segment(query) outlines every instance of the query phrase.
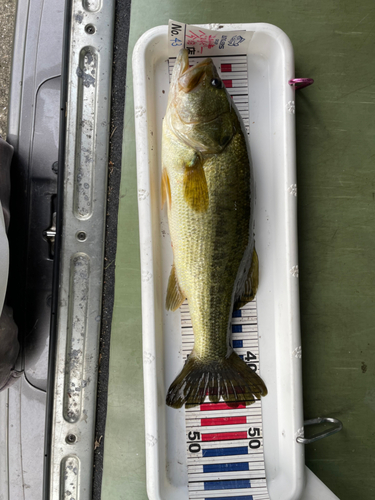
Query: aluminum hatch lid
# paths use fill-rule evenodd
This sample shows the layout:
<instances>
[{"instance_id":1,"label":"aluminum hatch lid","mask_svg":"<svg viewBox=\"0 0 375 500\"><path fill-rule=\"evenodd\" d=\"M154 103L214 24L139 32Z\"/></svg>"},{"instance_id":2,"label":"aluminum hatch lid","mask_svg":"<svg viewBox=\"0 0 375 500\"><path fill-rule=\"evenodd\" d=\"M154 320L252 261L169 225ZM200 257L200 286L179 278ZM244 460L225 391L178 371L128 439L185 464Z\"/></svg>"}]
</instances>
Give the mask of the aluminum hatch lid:
<instances>
[{"instance_id":1,"label":"aluminum hatch lid","mask_svg":"<svg viewBox=\"0 0 375 500\"><path fill-rule=\"evenodd\" d=\"M65 1L47 3L37 0L19 1L15 36L9 116L8 140L14 146L17 168L21 183L18 194L22 201L23 219L25 227L33 217L34 223L19 232L24 243L18 245L22 254L29 245L33 258L18 260L30 270L28 277L30 313L24 314L26 322L32 322L32 312L41 315L38 293L29 292L44 279L43 320L34 321L36 328L23 327L25 375L14 386L0 394L0 475L0 497L6 500L53 498L66 498L60 468L74 455L80 464L79 474L74 474L81 499L91 498L96 407L96 384L101 307L107 166L109 130L109 110L111 99L111 73L114 17L114 2L68 2L65 16ZM59 298L59 307L55 308L56 301L51 299L53 260L49 254L49 243L44 233L52 224L50 199L57 194L57 170L64 192L60 192L59 216L64 219L63 229L64 241L60 257L62 262ZM59 126L60 113L64 116L63 124L68 129L66 178L60 161L57 169L59 137L63 131ZM58 316L57 329L52 335L61 349L48 367L48 343L50 339L51 302ZM62 73L70 90L69 99L64 95L62 107L60 103L63 31L67 48L63 61L69 63L69 70ZM66 405L68 398L83 403L72 430L72 418L59 420L60 415L67 416ZM71 338L77 339L77 330L84 345L84 349L71 349ZM74 397L69 398L70 389L66 381L76 379ZM39 269L32 266L35 259L39 260ZM66 438L74 433L75 442ZM51 459L52 476L47 466ZM50 481L53 493L47 492ZM46 403L46 388L50 397ZM47 433L44 427L47 414ZM75 312L80 316L77 323Z\"/></svg>"},{"instance_id":2,"label":"aluminum hatch lid","mask_svg":"<svg viewBox=\"0 0 375 500\"><path fill-rule=\"evenodd\" d=\"M66 62L63 73L62 108L62 133L60 145L60 159L63 170L60 178L62 192L60 216L57 221L57 234L60 244L57 297L53 330L55 337L54 354L51 358L50 370L53 374L49 388L47 433L49 438L46 447L45 496L50 500L61 500L73 496L82 499L92 498L93 461L94 457L96 405L103 278L110 116L112 62L115 2L83 1L74 0L66 16L66 25L69 29L65 50Z\"/></svg>"}]
</instances>

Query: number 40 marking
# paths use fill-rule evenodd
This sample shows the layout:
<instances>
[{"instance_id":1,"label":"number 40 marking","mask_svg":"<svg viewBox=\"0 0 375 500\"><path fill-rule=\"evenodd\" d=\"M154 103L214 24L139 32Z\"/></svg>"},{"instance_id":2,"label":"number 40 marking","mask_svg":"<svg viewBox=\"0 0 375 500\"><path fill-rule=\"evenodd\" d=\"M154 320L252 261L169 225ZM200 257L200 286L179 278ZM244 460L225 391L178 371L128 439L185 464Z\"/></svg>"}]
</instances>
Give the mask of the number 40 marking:
<instances>
[{"instance_id":1,"label":"number 40 marking","mask_svg":"<svg viewBox=\"0 0 375 500\"><path fill-rule=\"evenodd\" d=\"M256 358L256 354L255 356L252 352L248 351L247 352L246 357L244 358L246 361L255 360Z\"/></svg>"}]
</instances>

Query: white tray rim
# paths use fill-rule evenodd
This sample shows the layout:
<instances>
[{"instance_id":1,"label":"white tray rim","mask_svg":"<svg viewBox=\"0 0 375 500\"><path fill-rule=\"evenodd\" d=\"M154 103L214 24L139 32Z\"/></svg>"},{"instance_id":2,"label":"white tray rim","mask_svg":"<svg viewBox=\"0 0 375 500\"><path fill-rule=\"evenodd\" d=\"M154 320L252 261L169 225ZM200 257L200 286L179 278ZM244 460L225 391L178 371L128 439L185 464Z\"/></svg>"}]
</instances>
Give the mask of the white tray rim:
<instances>
[{"instance_id":1,"label":"white tray rim","mask_svg":"<svg viewBox=\"0 0 375 500\"><path fill-rule=\"evenodd\" d=\"M156 365L149 360L155 353L155 338L154 293L151 214L152 208L149 197L138 202L142 284L142 331L144 360L143 364L144 376L147 490L150 500L162 500L159 473L159 447L164 445L158 441L159 430L156 416L158 411L157 398L157 376ZM146 53L150 50L157 50L156 46L160 37L167 35L168 26L159 26L149 30L140 37L133 50L133 71L137 166L138 192L150 192L149 170L151 161L148 136L147 111L145 105L147 98L147 80ZM237 30L264 31L280 45L284 58L284 93L288 101L295 101L295 90L287 84L289 79L294 78L294 59L293 48L289 38L282 30L273 25L265 23L256 23L252 24L223 24L223 31ZM302 363L293 364L292 372L293 384L290 390L292 395L294 428L301 428L303 424L302 391ZM290 485L290 493L288 500L300 500L305 484L304 450L302 445L296 445L294 454L295 476L295 483ZM291 252L290 265L297 265L297 207L292 198L287 202L289 230L286 243ZM289 303L296 313L296 319L293 323L290 334L294 345L300 346L299 307L299 298L298 283L290 276L288 289ZM296 179L295 136L295 121L286 123L286 135L288 158L286 165L290 179ZM208 25L197 25L208 28Z\"/></svg>"}]
</instances>

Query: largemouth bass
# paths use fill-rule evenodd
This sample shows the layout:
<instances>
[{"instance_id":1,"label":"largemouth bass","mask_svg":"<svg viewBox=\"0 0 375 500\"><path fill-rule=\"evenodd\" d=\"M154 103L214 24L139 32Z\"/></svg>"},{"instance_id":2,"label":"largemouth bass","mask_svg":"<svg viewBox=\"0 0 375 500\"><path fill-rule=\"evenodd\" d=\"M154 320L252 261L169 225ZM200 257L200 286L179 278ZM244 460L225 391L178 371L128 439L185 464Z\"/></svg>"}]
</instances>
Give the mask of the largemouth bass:
<instances>
[{"instance_id":1,"label":"largemouth bass","mask_svg":"<svg viewBox=\"0 0 375 500\"><path fill-rule=\"evenodd\" d=\"M173 71L166 114L163 123L162 154L162 202L167 201L168 217L174 260L168 284L166 307L174 312L187 297L194 334L194 347L183 368L169 388L166 402L170 407L193 406L202 403L207 395L211 401L242 402L249 404L267 394L266 386L260 377L246 365L233 350L230 344L230 328L232 311L254 298L258 282L258 265L253 236L251 185L251 164L246 135L241 119L224 86L211 59L206 59L190 69L188 53L185 48L179 54Z\"/></svg>"}]
</instances>

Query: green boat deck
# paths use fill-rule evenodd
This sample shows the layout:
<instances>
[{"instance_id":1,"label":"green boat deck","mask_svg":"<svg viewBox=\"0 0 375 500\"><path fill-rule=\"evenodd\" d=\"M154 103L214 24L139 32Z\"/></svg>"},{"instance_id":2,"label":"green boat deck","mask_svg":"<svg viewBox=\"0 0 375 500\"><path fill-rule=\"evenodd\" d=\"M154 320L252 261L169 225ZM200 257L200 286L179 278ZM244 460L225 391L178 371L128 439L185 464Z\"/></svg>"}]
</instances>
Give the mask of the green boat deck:
<instances>
[{"instance_id":1,"label":"green boat deck","mask_svg":"<svg viewBox=\"0 0 375 500\"><path fill-rule=\"evenodd\" d=\"M306 465L342 500L369 500L375 498L375 272L374 259L375 237L375 59L375 9L372 1L298 0L275 1L243 0L228 1L132 0L129 45L129 56L138 38L151 27L167 24L169 18L188 23L271 23L282 29L292 41L295 53L296 77L313 77L315 84L298 92L296 98L300 297L303 361L304 409L306 419L329 416L341 419L345 429L334 436L306 446ZM108 411L105 439L102 500L146 500L144 421L142 364L141 305L133 96L131 57L128 57L121 185L116 266L115 301L111 341Z\"/></svg>"}]
</instances>

